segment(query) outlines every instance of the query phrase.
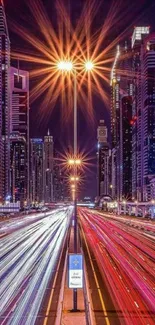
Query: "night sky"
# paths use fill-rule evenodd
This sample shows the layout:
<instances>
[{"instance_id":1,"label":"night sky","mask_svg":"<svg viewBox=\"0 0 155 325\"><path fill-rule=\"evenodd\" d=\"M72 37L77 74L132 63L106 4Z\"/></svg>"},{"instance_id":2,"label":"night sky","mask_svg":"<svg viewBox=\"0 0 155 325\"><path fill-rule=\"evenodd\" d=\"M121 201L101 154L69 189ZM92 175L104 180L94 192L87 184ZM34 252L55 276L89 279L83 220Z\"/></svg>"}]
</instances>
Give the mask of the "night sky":
<instances>
[{"instance_id":1,"label":"night sky","mask_svg":"<svg viewBox=\"0 0 155 325\"><path fill-rule=\"evenodd\" d=\"M83 151L84 147L86 151L90 152L90 157L92 157L90 170L86 172L86 179L81 192L81 198L86 195L93 197L96 195L96 155L97 147L96 130L100 119L104 119L110 134L110 85L106 90L109 95L109 107L106 107L104 103L98 98L94 96L93 100L94 114L94 121L93 125L79 109L78 116L78 138L79 146ZM55 146L60 152L64 151L72 141L73 128L72 123L64 124L61 119L60 111L61 111L60 103L58 102L51 114L47 118L42 116L39 108L41 98L30 104L30 137L43 137L49 128L54 138ZM125 0L123 1L118 1L120 19L120 23L111 30L103 45L103 49L105 47L123 31L127 26L131 24L125 39L131 40L130 39L134 25L150 25L152 31L155 31L155 0ZM8 23L12 20L17 22L29 30L31 20L33 19L26 4L30 0L4 0L4 1ZM100 2L101 4L97 14L93 22L92 29L93 33L101 27L107 15L109 9L114 2L110 0L96 0L96 3ZM86 0L70 0L70 14L73 25L78 21L81 11ZM9 31L11 43L11 48L14 50L25 46L25 42L13 33L9 23ZM53 24L55 23L55 8L56 0L43 0L43 3ZM24 62L19 64L24 70L29 70L29 65ZM68 5L68 0L63 0L65 5ZM30 81L30 91L32 86ZM26 46L29 47L29 43Z\"/></svg>"}]
</instances>

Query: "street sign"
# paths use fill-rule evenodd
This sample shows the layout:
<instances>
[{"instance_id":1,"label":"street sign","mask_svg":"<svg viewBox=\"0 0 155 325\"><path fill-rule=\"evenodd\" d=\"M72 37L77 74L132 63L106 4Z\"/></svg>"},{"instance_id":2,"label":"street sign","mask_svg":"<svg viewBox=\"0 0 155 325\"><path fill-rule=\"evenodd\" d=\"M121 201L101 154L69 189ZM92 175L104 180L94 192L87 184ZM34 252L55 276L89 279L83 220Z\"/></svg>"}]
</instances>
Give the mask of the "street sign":
<instances>
[{"instance_id":1,"label":"street sign","mask_svg":"<svg viewBox=\"0 0 155 325\"><path fill-rule=\"evenodd\" d=\"M69 258L68 279L68 284L69 288L75 289L82 288L83 288L83 258L82 254L69 254Z\"/></svg>"}]
</instances>

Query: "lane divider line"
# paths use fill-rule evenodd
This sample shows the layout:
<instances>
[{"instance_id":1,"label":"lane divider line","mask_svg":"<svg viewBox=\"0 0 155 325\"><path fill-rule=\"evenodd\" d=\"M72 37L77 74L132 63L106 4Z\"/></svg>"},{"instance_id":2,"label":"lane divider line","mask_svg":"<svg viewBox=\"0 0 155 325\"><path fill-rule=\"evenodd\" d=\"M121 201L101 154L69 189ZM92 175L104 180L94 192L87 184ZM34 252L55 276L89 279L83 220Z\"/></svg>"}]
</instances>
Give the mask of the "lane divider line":
<instances>
[{"instance_id":1,"label":"lane divider line","mask_svg":"<svg viewBox=\"0 0 155 325\"><path fill-rule=\"evenodd\" d=\"M100 287L97 277L94 266L94 264L93 264L90 252L86 239L82 226L83 225L81 225L81 229L82 233L84 239L88 254L90 261L91 266L92 268L95 281L99 296L103 311L105 317L105 321L107 325L110 325L110 320L109 322L108 316L105 305L102 295L100 288ZM81 224L81 221L80 223Z\"/></svg>"}]
</instances>

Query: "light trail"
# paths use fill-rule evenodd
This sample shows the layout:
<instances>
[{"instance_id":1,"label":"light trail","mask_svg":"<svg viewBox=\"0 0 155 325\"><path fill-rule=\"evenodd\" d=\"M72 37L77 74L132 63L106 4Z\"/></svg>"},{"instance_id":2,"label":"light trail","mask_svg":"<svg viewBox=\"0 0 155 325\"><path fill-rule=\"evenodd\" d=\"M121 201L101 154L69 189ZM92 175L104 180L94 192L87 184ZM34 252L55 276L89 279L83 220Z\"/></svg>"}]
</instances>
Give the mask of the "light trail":
<instances>
[{"instance_id":1,"label":"light trail","mask_svg":"<svg viewBox=\"0 0 155 325\"><path fill-rule=\"evenodd\" d=\"M155 265L154 261L155 251L155 244L148 238L144 235L148 228L141 230L132 228L124 222L120 222L120 218L104 213L104 215L95 211L91 211L87 209L79 208L79 212L82 225L88 243L93 251L109 291L114 303L116 310L120 310L118 314L121 324L132 325L142 324L145 325L154 325L155 309ZM155 224L151 223L151 230L155 232ZM145 223L142 219L142 224Z\"/></svg>"},{"instance_id":2,"label":"light trail","mask_svg":"<svg viewBox=\"0 0 155 325\"><path fill-rule=\"evenodd\" d=\"M47 287L49 282L54 276L55 270L66 234L70 223L72 212L72 208L66 208L64 209L59 209L55 211L40 215L23 217L21 221L13 220L9 223L3 224L0 231L3 233L4 229L7 233L5 237L1 238L0 245L0 254L1 258L0 267L0 324L3 325L7 324L16 325L35 324L44 296Z\"/></svg>"}]
</instances>

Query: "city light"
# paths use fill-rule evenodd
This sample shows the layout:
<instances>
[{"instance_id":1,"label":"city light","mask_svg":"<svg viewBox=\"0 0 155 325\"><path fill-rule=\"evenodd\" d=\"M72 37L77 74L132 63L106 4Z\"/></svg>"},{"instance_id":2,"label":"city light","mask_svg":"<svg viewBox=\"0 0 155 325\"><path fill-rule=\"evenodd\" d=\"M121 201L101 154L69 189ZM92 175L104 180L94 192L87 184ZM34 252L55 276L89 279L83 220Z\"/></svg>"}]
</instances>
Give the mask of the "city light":
<instances>
[{"instance_id":1,"label":"city light","mask_svg":"<svg viewBox=\"0 0 155 325\"><path fill-rule=\"evenodd\" d=\"M89 61L85 62L85 67L86 71L92 71L94 67L94 65L92 61Z\"/></svg>"},{"instance_id":2,"label":"city light","mask_svg":"<svg viewBox=\"0 0 155 325\"><path fill-rule=\"evenodd\" d=\"M70 179L70 181L79 181L79 177L77 176L71 176Z\"/></svg>"},{"instance_id":3,"label":"city light","mask_svg":"<svg viewBox=\"0 0 155 325\"><path fill-rule=\"evenodd\" d=\"M69 159L68 162L69 165L80 165L82 163L81 159Z\"/></svg>"},{"instance_id":4,"label":"city light","mask_svg":"<svg viewBox=\"0 0 155 325\"><path fill-rule=\"evenodd\" d=\"M73 63L70 61L61 61L57 63L57 66L58 70L69 72L73 69Z\"/></svg>"},{"instance_id":5,"label":"city light","mask_svg":"<svg viewBox=\"0 0 155 325\"><path fill-rule=\"evenodd\" d=\"M75 161L74 159L69 159L68 162L69 165L74 165Z\"/></svg>"},{"instance_id":6,"label":"city light","mask_svg":"<svg viewBox=\"0 0 155 325\"><path fill-rule=\"evenodd\" d=\"M80 165L81 164L81 160L80 159L76 159L75 162L76 165Z\"/></svg>"}]
</instances>

